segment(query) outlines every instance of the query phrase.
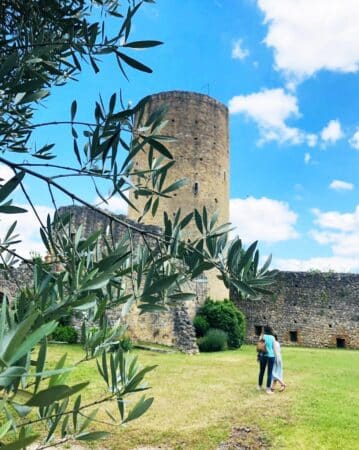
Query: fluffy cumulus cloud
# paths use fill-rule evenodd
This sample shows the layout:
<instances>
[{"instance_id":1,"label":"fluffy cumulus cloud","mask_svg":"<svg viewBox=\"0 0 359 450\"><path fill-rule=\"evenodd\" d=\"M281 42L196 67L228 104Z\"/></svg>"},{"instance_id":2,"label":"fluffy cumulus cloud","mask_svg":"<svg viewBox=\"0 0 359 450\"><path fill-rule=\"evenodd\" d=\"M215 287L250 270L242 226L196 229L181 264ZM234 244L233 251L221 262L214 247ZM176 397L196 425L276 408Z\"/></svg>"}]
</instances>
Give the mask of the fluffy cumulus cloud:
<instances>
[{"instance_id":1,"label":"fluffy cumulus cloud","mask_svg":"<svg viewBox=\"0 0 359 450\"><path fill-rule=\"evenodd\" d=\"M46 254L46 250L41 240L39 230L40 226L38 220L32 210L26 205L16 205L28 210L28 212L26 213L16 215L6 214L1 214L0 225L3 235L13 222L17 221L17 225L14 233L19 235L20 243L16 244L13 248L17 253L26 258L27 258L33 253L44 255ZM35 205L38 214L42 221L46 222L46 218L49 213L52 217L54 212L53 208L46 207L47 206Z\"/></svg>"},{"instance_id":2,"label":"fluffy cumulus cloud","mask_svg":"<svg viewBox=\"0 0 359 450\"><path fill-rule=\"evenodd\" d=\"M343 257L359 259L359 205L357 205L353 212L347 213L343 213L336 211L332 211L324 212L318 209L313 209L312 212L314 215L314 222L317 228L311 230L310 234L313 239L320 244L330 246L335 257Z\"/></svg>"},{"instance_id":3,"label":"fluffy cumulus cloud","mask_svg":"<svg viewBox=\"0 0 359 450\"><path fill-rule=\"evenodd\" d=\"M287 203L280 201L264 197L260 198L249 197L245 199L236 198L230 200L230 219L233 225L236 226L236 233L247 243L257 240L269 243L273 243L298 238L299 236L295 228L297 217L296 213L292 211Z\"/></svg>"},{"instance_id":4,"label":"fluffy cumulus cloud","mask_svg":"<svg viewBox=\"0 0 359 450\"><path fill-rule=\"evenodd\" d=\"M332 255L323 257L314 257L307 259L290 258L286 259L276 258L273 263L276 268L283 270L301 270L306 271L312 269L318 269L324 271L333 270L339 272L359 272L359 205L357 205L353 212L342 213L337 211L322 211L318 209L312 209L312 213L314 217L314 228L310 230L309 235L318 245L329 246Z\"/></svg>"},{"instance_id":5,"label":"fluffy cumulus cloud","mask_svg":"<svg viewBox=\"0 0 359 450\"><path fill-rule=\"evenodd\" d=\"M339 180L334 180L330 183L329 188L333 190L340 191L353 190L354 186L353 184L345 181Z\"/></svg>"},{"instance_id":6,"label":"fluffy cumulus cloud","mask_svg":"<svg viewBox=\"0 0 359 450\"><path fill-rule=\"evenodd\" d=\"M340 139L344 137L344 134L342 130L341 125L339 120L330 120L327 125L327 126L323 128L320 134L321 138L324 143L330 143L334 144L336 142Z\"/></svg>"},{"instance_id":7,"label":"fluffy cumulus cloud","mask_svg":"<svg viewBox=\"0 0 359 450\"><path fill-rule=\"evenodd\" d=\"M304 156L304 160L305 164L309 164L310 160L311 160L311 156L310 153L305 153Z\"/></svg>"},{"instance_id":8,"label":"fluffy cumulus cloud","mask_svg":"<svg viewBox=\"0 0 359 450\"><path fill-rule=\"evenodd\" d=\"M249 54L249 51L243 46L243 42L242 39L238 39L233 43L231 55L233 59L237 59L242 60L246 58Z\"/></svg>"},{"instance_id":9,"label":"fluffy cumulus cloud","mask_svg":"<svg viewBox=\"0 0 359 450\"><path fill-rule=\"evenodd\" d=\"M359 150L359 129L357 129L357 130L353 135L349 141L350 145L357 150Z\"/></svg>"},{"instance_id":10,"label":"fluffy cumulus cloud","mask_svg":"<svg viewBox=\"0 0 359 450\"><path fill-rule=\"evenodd\" d=\"M287 125L286 121L291 118L295 118L299 116L299 111L296 96L287 93L281 88L275 89L266 89L259 92L246 95L234 96L229 102L228 106L231 114L243 114L257 123L261 134L261 142L276 140L280 142L287 142L295 144L302 142L303 138L301 131L298 129Z\"/></svg>"},{"instance_id":11,"label":"fluffy cumulus cloud","mask_svg":"<svg viewBox=\"0 0 359 450\"><path fill-rule=\"evenodd\" d=\"M257 0L258 6L264 14L264 20L268 27L265 44L274 50L274 55L276 68L284 72L290 77L298 81L311 76L321 70L337 71L345 73L355 72L359 71L359 40L357 39L359 18L359 0Z\"/></svg>"},{"instance_id":12,"label":"fluffy cumulus cloud","mask_svg":"<svg viewBox=\"0 0 359 450\"><path fill-rule=\"evenodd\" d=\"M103 209L105 209L117 214L122 214L126 215L128 210L128 205L126 201L119 196L113 196L105 203L100 197L96 197L93 203L97 206Z\"/></svg>"}]
</instances>

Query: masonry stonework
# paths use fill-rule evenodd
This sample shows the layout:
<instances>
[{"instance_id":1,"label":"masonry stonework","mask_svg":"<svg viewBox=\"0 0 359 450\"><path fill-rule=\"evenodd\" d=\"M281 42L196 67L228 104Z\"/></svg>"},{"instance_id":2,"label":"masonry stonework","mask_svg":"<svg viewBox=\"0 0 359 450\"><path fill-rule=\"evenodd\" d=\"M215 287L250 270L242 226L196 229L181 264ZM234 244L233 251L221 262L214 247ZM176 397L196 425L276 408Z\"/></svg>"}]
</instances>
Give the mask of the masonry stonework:
<instances>
[{"instance_id":1,"label":"masonry stonework","mask_svg":"<svg viewBox=\"0 0 359 450\"><path fill-rule=\"evenodd\" d=\"M173 195L173 199L162 199L156 218L146 217L147 224L138 224L135 212L131 210L128 217L122 215L117 218L152 234L160 234L163 211L172 216L179 207L183 215L206 206L210 214L219 211L219 223L229 222L229 158L228 135L228 109L210 96L188 92L173 91L152 95L146 107L144 119L156 108L164 105L168 105L167 126L161 133L176 137L176 142L170 142L168 146L176 161L168 176L168 184L182 178L187 178L188 184ZM254 301L243 301L231 295L232 299L247 317L247 342L255 343L264 325L271 325L279 336L280 341L287 345L301 345L311 347L342 347L359 349L359 274L303 272L280 272L276 283L273 288L275 301L269 297ZM126 318L133 339L175 346L184 351L193 353L198 351L192 321L197 309L208 296L220 300L228 296L228 292L217 278L214 271L193 281L190 289L197 294L195 300L178 306L169 308L167 312L140 315L135 305ZM84 236L98 229L107 230L117 243L127 232L127 228L123 225L110 221L100 213L84 207L71 206L60 208L60 212L71 212L74 233L81 224ZM13 271L9 279L0 278L0 304L4 294L11 299L20 287L32 283L32 270L23 265ZM145 167L145 156L142 152L135 162L137 168ZM120 316L120 310L115 309L109 312L110 321L115 322ZM133 233L134 246L141 245L140 233ZM188 232L188 238L195 238L197 233L193 223ZM79 320L75 325L80 326Z\"/></svg>"},{"instance_id":2,"label":"masonry stonework","mask_svg":"<svg viewBox=\"0 0 359 450\"><path fill-rule=\"evenodd\" d=\"M255 301L244 301L235 299L236 304L243 312L247 319L247 340L252 343L256 342L263 326L270 325L278 335L281 342L287 345L300 345L310 347L341 347L359 349L359 274L339 273L303 272L280 272L276 284L272 289L275 293L274 298L265 298Z\"/></svg>"},{"instance_id":3,"label":"masonry stonework","mask_svg":"<svg viewBox=\"0 0 359 450\"><path fill-rule=\"evenodd\" d=\"M208 295L207 278L203 276L192 281L187 287L188 291L196 293L194 300L178 306L168 308L167 312L157 312L140 315L140 311L135 304L125 318L129 335L135 340L161 344L175 347L188 353L196 353L198 349L192 324L192 320L199 305L203 304ZM97 230L107 230L115 242L119 242L128 232L126 226L118 222L110 221L107 217L98 212L85 207L75 206L68 206L59 208L59 214L70 213L71 217L71 223L75 232L81 224L84 237ZM133 222L124 215L117 215L118 219L131 225L135 225L137 229L155 234L161 234L161 229L153 225L146 225ZM121 309L115 308L108 312L109 321L113 324L121 317ZM133 231L132 236L134 249L143 243L139 232ZM81 318L73 318L73 324L80 329L81 325ZM151 237L146 239L151 246Z\"/></svg>"},{"instance_id":4,"label":"masonry stonework","mask_svg":"<svg viewBox=\"0 0 359 450\"><path fill-rule=\"evenodd\" d=\"M166 212L171 218L180 207L183 216L191 212L196 208L201 211L205 205L210 215L218 211L218 224L229 223L229 153L228 110L226 106L209 96L191 92L171 91L151 95L146 105L142 120L138 126L143 125L150 114L156 109L165 105L168 109L166 115L167 125L161 130L161 134L175 137L176 141L166 142L166 146L172 154L176 162L167 174L167 185L171 184L179 179L186 178L188 183L174 194L172 198L162 198L155 218L150 215L145 216L145 223L161 226L163 222L163 213ZM216 271L207 272L209 296L220 301L228 297L228 292L222 281L218 280ZM147 152L140 152L136 158L135 167L139 169L148 167ZM198 232L194 220L185 230L188 238L196 238ZM141 212L148 198L142 196L137 199L130 193L130 200L138 206ZM132 208L129 212L129 219L137 220L139 214Z\"/></svg>"}]
</instances>

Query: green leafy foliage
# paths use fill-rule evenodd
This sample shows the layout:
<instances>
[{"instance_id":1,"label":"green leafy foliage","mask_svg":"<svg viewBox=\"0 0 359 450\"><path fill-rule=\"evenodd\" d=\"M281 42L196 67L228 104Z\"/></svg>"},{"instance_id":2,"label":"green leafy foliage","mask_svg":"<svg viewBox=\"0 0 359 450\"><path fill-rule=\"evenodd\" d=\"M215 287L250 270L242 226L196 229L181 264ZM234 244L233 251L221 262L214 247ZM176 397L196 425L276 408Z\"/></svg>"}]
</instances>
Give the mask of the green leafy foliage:
<instances>
[{"instance_id":1,"label":"green leafy foliage","mask_svg":"<svg viewBox=\"0 0 359 450\"><path fill-rule=\"evenodd\" d=\"M71 344L77 343L78 339L78 334L74 327L70 326L66 326L58 325L58 326L52 334L50 338L56 341L63 342L65 342Z\"/></svg>"},{"instance_id":2,"label":"green leafy foliage","mask_svg":"<svg viewBox=\"0 0 359 450\"><path fill-rule=\"evenodd\" d=\"M207 299L205 303L198 311L198 316L205 318L210 328L214 328L222 330L228 334L228 348L239 348L243 343L245 335L245 318L242 312L230 300L218 301L217 302L210 299Z\"/></svg>"},{"instance_id":3,"label":"green leafy foliage","mask_svg":"<svg viewBox=\"0 0 359 450\"><path fill-rule=\"evenodd\" d=\"M228 288L230 288L237 292L240 298L255 298L264 295L269 295L273 293L267 288L273 284L276 278L278 271L274 270L268 270L271 262L271 256L269 256L263 266L259 268L259 252L257 248L258 241L253 243L245 250L240 239L237 237L229 244L226 256L223 261L223 269L220 277Z\"/></svg>"},{"instance_id":4,"label":"green leafy foliage","mask_svg":"<svg viewBox=\"0 0 359 450\"><path fill-rule=\"evenodd\" d=\"M193 324L195 329L196 335L198 337L203 337L206 333L208 330L210 326L208 322L204 316L197 314L193 320Z\"/></svg>"},{"instance_id":5,"label":"green leafy foliage","mask_svg":"<svg viewBox=\"0 0 359 450\"><path fill-rule=\"evenodd\" d=\"M130 351L134 348L134 344L131 338L127 335L126 335L121 339L120 344L121 347L124 352Z\"/></svg>"},{"instance_id":6,"label":"green leafy foliage","mask_svg":"<svg viewBox=\"0 0 359 450\"><path fill-rule=\"evenodd\" d=\"M133 50L155 47L162 43L154 40L133 41L130 37L134 20L140 8L153 0L132 0L124 4L116 0L73 1L3 0L0 7L2 17L0 67L0 162L13 171L14 177L0 185L0 215L26 213L24 208L12 204L17 187L22 189L35 216L40 217L25 181L31 177L42 183L55 210L54 215L39 221L40 235L49 256L44 262L39 256L29 260L15 250L20 239L16 232L16 220L0 238L0 270L3 277L11 278L13 266L21 261L31 267L33 278L30 284L21 286L11 304L5 296L0 309L0 434L7 443L2 449L22 449L37 439L44 448L77 439L87 441L106 437L106 431L88 429L94 424L99 406L114 401L118 410L117 416L108 413L112 425L120 426L145 414L152 404L154 398L144 396L131 404L132 395L150 389L144 377L156 366L141 367L135 356L128 351L131 345L126 336L126 316L135 302L142 313L165 311L169 307L194 298L188 282L215 268L226 285L244 296L254 297L267 292L266 287L274 280L274 273L268 271L269 261L259 270L256 243L245 250L239 240L228 242L229 224L218 224L216 212L211 217L205 206L182 217L180 210L171 218L164 214L163 234L146 231L92 205L68 187L67 180L73 176L92 182L97 196L106 204L112 198L120 198L136 209L127 196L129 190L146 199L145 207L139 213L142 219L148 214L156 215L162 198L169 197L186 183L185 178L168 184L167 174L176 162L165 144L175 137L163 135L162 130L166 122L166 106L156 110L142 123L148 97L133 106L125 106L121 95L115 93L106 101L100 96L93 106L93 119L85 123L79 115L82 108L75 99L69 106L69 116L50 123L35 123L33 112L45 103L54 88L79 79L85 63L96 73L100 71L103 59L112 58L127 79L126 67L150 74L150 68L132 56ZM75 334L66 327L72 314L82 319L81 339L84 357L70 366L65 355L60 356L54 367L47 367L48 341L51 336L72 341ZM73 141L73 158L67 167L53 162L59 151L52 142L37 147L35 129L56 125L68 127ZM81 226L75 229L72 214L58 211L56 204L65 197L104 216L108 222L107 228L85 235ZM96 360L97 367L108 393L92 403L86 402L87 382L73 385L68 382L68 374L92 358ZM183 231L193 220L199 231L199 237L187 243ZM120 311L122 322L110 326L108 314L114 307ZM148 167L136 168L135 158L141 151L148 155ZM122 238L115 239L111 232L114 222L126 230ZM228 332L228 338L233 346L240 339ZM229 309L226 320L217 317L219 325L228 326ZM33 429L42 429L43 435L34 434ZM206 318L211 327L219 327ZM27 154L19 158L16 153Z\"/></svg>"},{"instance_id":7,"label":"green leafy foliage","mask_svg":"<svg viewBox=\"0 0 359 450\"><path fill-rule=\"evenodd\" d=\"M198 339L198 347L201 352L210 352L223 351L227 349L227 343L228 337L227 333L220 329L210 328L203 337Z\"/></svg>"}]
</instances>

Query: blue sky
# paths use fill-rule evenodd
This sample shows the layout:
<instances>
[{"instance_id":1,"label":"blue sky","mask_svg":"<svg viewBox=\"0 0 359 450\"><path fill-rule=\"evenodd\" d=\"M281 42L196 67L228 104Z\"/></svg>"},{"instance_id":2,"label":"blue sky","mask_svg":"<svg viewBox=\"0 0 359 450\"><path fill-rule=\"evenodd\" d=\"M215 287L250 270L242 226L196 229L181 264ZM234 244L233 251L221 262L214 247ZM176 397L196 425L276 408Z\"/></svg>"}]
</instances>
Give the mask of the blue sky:
<instances>
[{"instance_id":1,"label":"blue sky","mask_svg":"<svg viewBox=\"0 0 359 450\"><path fill-rule=\"evenodd\" d=\"M165 90L189 90L211 95L228 106L230 111L231 167L231 220L238 228L238 234L248 243L258 238L263 255L273 253L275 267L288 270L329 269L340 271L359 271L359 205L358 198L359 130L359 42L358 38L359 2L355 0L158 0L156 5L147 4L134 23L132 39L156 39L164 42L164 46L132 54L154 70L151 76L128 69L130 82L125 81L113 61L105 60L100 74L94 75L88 68L81 76L79 82L57 89L37 114L37 121L68 119L70 104L76 98L79 105L78 119L88 119L99 93L106 99L121 89L125 100L136 102L146 95ZM70 159L71 137L68 129L51 128L36 135L39 143L56 142L62 162ZM29 185L44 213L51 210L47 194L29 180ZM25 227L26 250L38 248L33 227ZM75 190L86 195L86 186L77 185ZM112 207L121 211L122 203L113 201Z\"/></svg>"}]
</instances>

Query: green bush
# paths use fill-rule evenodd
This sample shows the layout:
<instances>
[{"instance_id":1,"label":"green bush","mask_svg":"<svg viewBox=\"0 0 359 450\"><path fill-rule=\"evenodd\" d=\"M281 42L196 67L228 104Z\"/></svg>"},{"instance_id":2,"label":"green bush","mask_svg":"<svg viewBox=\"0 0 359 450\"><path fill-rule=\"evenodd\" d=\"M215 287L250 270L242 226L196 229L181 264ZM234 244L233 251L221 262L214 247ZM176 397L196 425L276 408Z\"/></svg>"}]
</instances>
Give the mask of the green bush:
<instances>
[{"instance_id":1,"label":"green bush","mask_svg":"<svg viewBox=\"0 0 359 450\"><path fill-rule=\"evenodd\" d=\"M200 315L196 315L193 321L194 329L195 327L196 337L203 337L209 329L210 327L208 322L204 316Z\"/></svg>"},{"instance_id":2,"label":"green bush","mask_svg":"<svg viewBox=\"0 0 359 450\"><path fill-rule=\"evenodd\" d=\"M222 330L228 334L228 348L239 348L243 343L245 335L245 318L242 312L229 300L219 301L217 302L210 299L207 299L204 305L199 310L197 316L201 316L205 318L211 328L214 328Z\"/></svg>"},{"instance_id":3,"label":"green bush","mask_svg":"<svg viewBox=\"0 0 359 450\"><path fill-rule=\"evenodd\" d=\"M59 325L53 333L52 335L52 339L56 341L62 342L66 342L70 344L78 343L77 342L78 338L78 334L76 330L71 326L67 326Z\"/></svg>"},{"instance_id":4,"label":"green bush","mask_svg":"<svg viewBox=\"0 0 359 450\"><path fill-rule=\"evenodd\" d=\"M209 352L222 351L226 349L227 345L228 335L224 331L219 329L212 328L207 331L205 336L198 339L198 346L201 352Z\"/></svg>"},{"instance_id":5,"label":"green bush","mask_svg":"<svg viewBox=\"0 0 359 450\"><path fill-rule=\"evenodd\" d=\"M130 351L133 349L134 345L130 337L128 336L124 336L120 341L120 345L123 351Z\"/></svg>"},{"instance_id":6,"label":"green bush","mask_svg":"<svg viewBox=\"0 0 359 450\"><path fill-rule=\"evenodd\" d=\"M130 351L132 350L134 346L133 342L130 337L126 335L120 339L115 343L110 346L110 351L112 352L116 352L121 348L124 352Z\"/></svg>"}]
</instances>

